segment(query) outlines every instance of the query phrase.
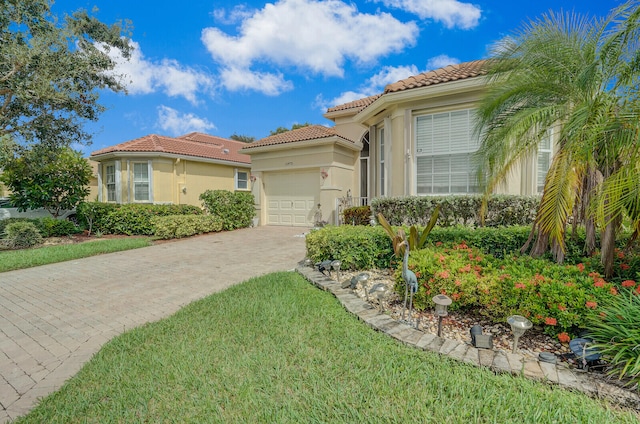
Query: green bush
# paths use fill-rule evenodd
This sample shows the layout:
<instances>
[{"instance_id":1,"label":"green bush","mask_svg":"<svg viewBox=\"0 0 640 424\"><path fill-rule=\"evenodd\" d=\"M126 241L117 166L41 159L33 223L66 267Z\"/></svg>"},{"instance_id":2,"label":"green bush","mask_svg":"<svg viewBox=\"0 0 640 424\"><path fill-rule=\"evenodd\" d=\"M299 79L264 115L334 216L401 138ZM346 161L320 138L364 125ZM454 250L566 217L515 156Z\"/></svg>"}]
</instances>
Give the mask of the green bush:
<instances>
[{"instance_id":1,"label":"green bush","mask_svg":"<svg viewBox=\"0 0 640 424\"><path fill-rule=\"evenodd\" d=\"M480 211L482 203L482 196L459 195L461 196L417 196L377 198L372 201L371 207L376 217L380 212L393 225L426 225L433 211L437 205L442 205L437 225L441 227L445 227L457 225L472 226L481 226ZM539 202L539 197L529 196L495 195L488 198L484 226L492 227L518 225L530 225L534 222Z\"/></svg>"},{"instance_id":2,"label":"green bush","mask_svg":"<svg viewBox=\"0 0 640 424\"><path fill-rule=\"evenodd\" d=\"M87 202L79 205L77 209L78 222L86 228L90 228L95 232L100 232L104 234L149 235L154 234L154 228L151 222L152 218L159 216L182 215L200 215L204 212L199 207L190 205L164 205L142 204L118 204L95 202Z\"/></svg>"},{"instance_id":3,"label":"green bush","mask_svg":"<svg viewBox=\"0 0 640 424\"><path fill-rule=\"evenodd\" d=\"M344 226L337 227L333 226L328 226L312 231L306 236L307 256L315 262L330 259L340 259L342 263L342 269L349 269L388 268L394 256L393 248L391 241L382 227Z\"/></svg>"},{"instance_id":4,"label":"green bush","mask_svg":"<svg viewBox=\"0 0 640 424\"><path fill-rule=\"evenodd\" d=\"M348 208L343 211L343 223L350 225L369 225L371 217L371 210L370 206L366 205L367 206L361 206Z\"/></svg>"},{"instance_id":5,"label":"green bush","mask_svg":"<svg viewBox=\"0 0 640 424\"><path fill-rule=\"evenodd\" d=\"M222 222L223 230L233 230L239 228L245 228L251 226L253 217L255 216L254 196L248 192L232 192L225 190L208 190L200 195L200 199L204 208L212 215L218 217Z\"/></svg>"},{"instance_id":6,"label":"green bush","mask_svg":"<svg viewBox=\"0 0 640 424\"><path fill-rule=\"evenodd\" d=\"M4 244L11 249L28 248L42 243L43 241L42 237L36 226L32 222L22 221L16 221L8 224L4 229Z\"/></svg>"},{"instance_id":7,"label":"green bush","mask_svg":"<svg viewBox=\"0 0 640 424\"><path fill-rule=\"evenodd\" d=\"M168 216L156 217L152 218L152 224L154 228L154 235L162 239L169 239L186 237L198 234L221 231L222 229L222 223L217 217L210 215L172 215Z\"/></svg>"},{"instance_id":8,"label":"green bush","mask_svg":"<svg viewBox=\"0 0 640 424\"><path fill-rule=\"evenodd\" d=\"M76 224L70 221L61 219L57 219L45 217L37 220L35 224L43 237L54 237L67 236L78 233L81 231Z\"/></svg>"}]
</instances>

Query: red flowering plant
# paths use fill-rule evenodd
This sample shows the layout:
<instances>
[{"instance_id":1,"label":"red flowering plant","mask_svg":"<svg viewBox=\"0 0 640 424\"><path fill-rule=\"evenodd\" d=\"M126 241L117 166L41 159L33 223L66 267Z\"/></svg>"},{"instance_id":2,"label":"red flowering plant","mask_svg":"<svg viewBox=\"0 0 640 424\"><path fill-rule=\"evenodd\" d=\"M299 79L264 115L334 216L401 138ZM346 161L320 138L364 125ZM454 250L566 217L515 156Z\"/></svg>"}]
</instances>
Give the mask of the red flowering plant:
<instances>
[{"instance_id":1,"label":"red flowering plant","mask_svg":"<svg viewBox=\"0 0 640 424\"><path fill-rule=\"evenodd\" d=\"M440 293L446 294L454 300L449 310L466 310L481 314L497 322L503 322L509 315L518 314L528 317L533 323L541 326L548 335L555 336L561 333L575 333L578 328L584 325L586 315L605 300L619 292L614 284L605 280L597 271L572 265L558 265L544 259L534 259L528 256L516 256L505 259L498 259L464 243L432 245L411 253L409 266L418 276L419 290L414 296L414 305L418 310L433 309L432 297ZM404 285L399 268L395 277L398 293L404 293ZM625 285L634 290L628 281Z\"/></svg>"}]
</instances>

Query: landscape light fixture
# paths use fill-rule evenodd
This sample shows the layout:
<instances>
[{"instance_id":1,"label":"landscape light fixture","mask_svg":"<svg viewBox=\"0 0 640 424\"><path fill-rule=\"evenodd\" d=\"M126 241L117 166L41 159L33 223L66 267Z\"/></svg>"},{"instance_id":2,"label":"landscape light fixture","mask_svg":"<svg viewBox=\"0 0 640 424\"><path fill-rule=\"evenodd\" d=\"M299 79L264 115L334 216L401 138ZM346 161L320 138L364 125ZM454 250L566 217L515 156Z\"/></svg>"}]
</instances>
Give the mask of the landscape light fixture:
<instances>
[{"instance_id":1,"label":"landscape light fixture","mask_svg":"<svg viewBox=\"0 0 640 424\"><path fill-rule=\"evenodd\" d=\"M513 315L508 317L507 321L511 328L514 335L514 339L512 353L516 353L517 347L518 342L520 337L529 329L533 326L532 322L523 316L519 315Z\"/></svg>"},{"instance_id":2,"label":"landscape light fixture","mask_svg":"<svg viewBox=\"0 0 640 424\"><path fill-rule=\"evenodd\" d=\"M433 297L432 299L435 304L435 313L438 317L438 334L437 332L438 337L441 337L442 321L443 317L447 316L448 314L447 308L452 302L451 298L443 294L440 294Z\"/></svg>"},{"instance_id":3,"label":"landscape light fixture","mask_svg":"<svg viewBox=\"0 0 640 424\"><path fill-rule=\"evenodd\" d=\"M336 278L337 282L340 282L340 273L341 261L339 260L335 260L331 262L331 265L332 269L336 271Z\"/></svg>"},{"instance_id":4,"label":"landscape light fixture","mask_svg":"<svg viewBox=\"0 0 640 424\"><path fill-rule=\"evenodd\" d=\"M356 276L357 283L360 283L362 288L365 292L365 294L367 302L369 302L368 289L368 283L369 277L370 277L368 273L361 273Z\"/></svg>"}]
</instances>

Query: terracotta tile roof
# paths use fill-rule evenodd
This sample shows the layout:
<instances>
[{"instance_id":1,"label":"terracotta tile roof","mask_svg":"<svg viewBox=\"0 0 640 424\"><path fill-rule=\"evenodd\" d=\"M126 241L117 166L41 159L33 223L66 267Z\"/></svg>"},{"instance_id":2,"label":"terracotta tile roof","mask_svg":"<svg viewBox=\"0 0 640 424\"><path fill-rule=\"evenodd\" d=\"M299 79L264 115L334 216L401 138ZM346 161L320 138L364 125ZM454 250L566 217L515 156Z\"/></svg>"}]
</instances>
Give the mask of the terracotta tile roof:
<instances>
[{"instance_id":1,"label":"terracotta tile roof","mask_svg":"<svg viewBox=\"0 0 640 424\"><path fill-rule=\"evenodd\" d=\"M385 87L384 93L391 93L453 81L465 79L479 76L486 75L486 60L476 60L455 65L451 65L404 79L394 83L390 84Z\"/></svg>"},{"instance_id":2,"label":"terracotta tile roof","mask_svg":"<svg viewBox=\"0 0 640 424\"><path fill-rule=\"evenodd\" d=\"M347 141L354 142L336 133L335 128L326 127L321 125L311 125L308 126L267 137L250 144L245 144L246 148L265 146L290 143L334 137L338 137Z\"/></svg>"},{"instance_id":3,"label":"terracotta tile roof","mask_svg":"<svg viewBox=\"0 0 640 424\"><path fill-rule=\"evenodd\" d=\"M94 158L97 156L109 153L130 153L137 152L160 153L188 156L226 161L245 164L251 164L250 156L240 153L239 150L248 145L245 143L195 132L175 138L153 134L112 146L93 152L90 157Z\"/></svg>"},{"instance_id":4,"label":"terracotta tile roof","mask_svg":"<svg viewBox=\"0 0 640 424\"><path fill-rule=\"evenodd\" d=\"M327 113L335 112L352 109L356 109L358 111L363 109L372 103L379 98L383 94L378 94L371 96L346 103L332 107L327 110Z\"/></svg>"}]
</instances>

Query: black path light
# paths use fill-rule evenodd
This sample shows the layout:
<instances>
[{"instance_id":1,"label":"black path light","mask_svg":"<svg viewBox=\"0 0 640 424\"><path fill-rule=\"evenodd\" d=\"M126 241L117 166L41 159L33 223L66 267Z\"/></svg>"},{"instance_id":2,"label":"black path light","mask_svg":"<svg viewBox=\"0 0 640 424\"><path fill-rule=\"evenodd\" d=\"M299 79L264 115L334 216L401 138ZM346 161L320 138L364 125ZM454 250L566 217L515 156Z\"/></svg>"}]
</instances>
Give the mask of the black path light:
<instances>
[{"instance_id":1,"label":"black path light","mask_svg":"<svg viewBox=\"0 0 640 424\"><path fill-rule=\"evenodd\" d=\"M517 347L518 342L520 337L529 329L533 326L532 322L523 316L519 315L513 315L508 317L507 321L511 328L514 335L514 339L512 353L516 353Z\"/></svg>"},{"instance_id":2,"label":"black path light","mask_svg":"<svg viewBox=\"0 0 640 424\"><path fill-rule=\"evenodd\" d=\"M437 332L438 337L441 337L442 319L448 315L447 307L451 305L452 301L449 297L443 294L440 294L433 297L432 299L435 304L435 312L438 317L438 334Z\"/></svg>"}]
</instances>

